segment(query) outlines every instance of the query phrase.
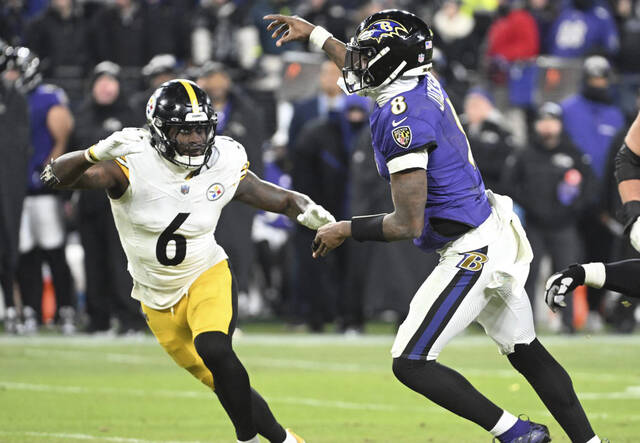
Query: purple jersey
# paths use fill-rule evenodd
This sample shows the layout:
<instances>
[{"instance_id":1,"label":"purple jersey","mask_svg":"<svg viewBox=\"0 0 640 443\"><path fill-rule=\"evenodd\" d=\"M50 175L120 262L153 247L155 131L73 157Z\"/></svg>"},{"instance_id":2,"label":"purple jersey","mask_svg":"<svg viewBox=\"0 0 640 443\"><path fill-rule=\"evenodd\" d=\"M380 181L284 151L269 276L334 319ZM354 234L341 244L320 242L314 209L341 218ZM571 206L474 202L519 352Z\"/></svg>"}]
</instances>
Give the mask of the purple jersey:
<instances>
[{"instance_id":1,"label":"purple jersey","mask_svg":"<svg viewBox=\"0 0 640 443\"><path fill-rule=\"evenodd\" d=\"M492 212L485 193L484 183L472 157L470 146L449 98L435 77L428 73L413 90L401 93L381 107L376 106L370 118L374 152L379 174L389 182L390 176L387 165L390 160L414 151L428 150L429 156L427 170L427 200L425 210L425 224L421 237L413 241L417 246L426 251L433 251L458 237L447 237L436 232L432 226L433 219L453 221L473 228L479 226Z\"/></svg>"},{"instance_id":2,"label":"purple jersey","mask_svg":"<svg viewBox=\"0 0 640 443\"><path fill-rule=\"evenodd\" d=\"M567 6L560 14L552 26L549 36L549 51L551 55L562 57L579 57L587 55L597 49L603 48L610 55L614 55L619 49L619 40L616 22L606 7L599 3L588 11L581 11Z\"/></svg>"},{"instance_id":3,"label":"purple jersey","mask_svg":"<svg viewBox=\"0 0 640 443\"><path fill-rule=\"evenodd\" d=\"M67 96L61 88L52 85L44 84L39 86L30 93L28 98L29 103L31 134L31 140L33 148L33 152L29 161L28 172L28 190L32 192L41 190L43 185L39 177L45 162L49 156L54 146L54 141L47 125L47 117L50 109L55 106L60 105L67 106L68 102Z\"/></svg>"}]
</instances>

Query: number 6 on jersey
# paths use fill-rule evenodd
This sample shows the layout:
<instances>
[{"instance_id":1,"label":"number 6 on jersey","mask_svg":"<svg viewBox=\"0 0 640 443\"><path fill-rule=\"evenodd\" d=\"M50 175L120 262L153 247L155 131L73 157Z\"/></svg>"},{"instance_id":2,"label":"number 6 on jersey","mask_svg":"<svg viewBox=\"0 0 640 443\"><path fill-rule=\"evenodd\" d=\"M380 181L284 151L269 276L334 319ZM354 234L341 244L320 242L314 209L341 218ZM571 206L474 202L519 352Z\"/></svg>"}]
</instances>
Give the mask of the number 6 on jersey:
<instances>
[{"instance_id":1,"label":"number 6 on jersey","mask_svg":"<svg viewBox=\"0 0 640 443\"><path fill-rule=\"evenodd\" d=\"M167 266L175 266L181 263L186 256L186 238L179 234L174 233L183 224L190 214L191 213L179 213L161 234L156 245L156 256L160 264ZM171 259L167 255L167 246L170 241L175 241L175 254Z\"/></svg>"}]
</instances>

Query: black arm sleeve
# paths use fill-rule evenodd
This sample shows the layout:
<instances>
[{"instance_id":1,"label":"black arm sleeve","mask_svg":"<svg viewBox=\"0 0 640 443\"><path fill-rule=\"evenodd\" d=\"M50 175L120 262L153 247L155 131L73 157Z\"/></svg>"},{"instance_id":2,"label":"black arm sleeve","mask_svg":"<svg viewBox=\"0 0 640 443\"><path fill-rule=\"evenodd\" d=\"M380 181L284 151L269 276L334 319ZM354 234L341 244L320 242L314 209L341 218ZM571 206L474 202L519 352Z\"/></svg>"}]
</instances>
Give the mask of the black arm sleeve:
<instances>
[{"instance_id":1,"label":"black arm sleeve","mask_svg":"<svg viewBox=\"0 0 640 443\"><path fill-rule=\"evenodd\" d=\"M624 142L616 155L615 160L615 176L618 183L627 180L640 179L640 157L630 150Z\"/></svg>"},{"instance_id":2,"label":"black arm sleeve","mask_svg":"<svg viewBox=\"0 0 640 443\"><path fill-rule=\"evenodd\" d=\"M603 288L618 292L631 297L640 298L640 259L631 259L627 260L605 264L606 276L605 283Z\"/></svg>"}]
</instances>

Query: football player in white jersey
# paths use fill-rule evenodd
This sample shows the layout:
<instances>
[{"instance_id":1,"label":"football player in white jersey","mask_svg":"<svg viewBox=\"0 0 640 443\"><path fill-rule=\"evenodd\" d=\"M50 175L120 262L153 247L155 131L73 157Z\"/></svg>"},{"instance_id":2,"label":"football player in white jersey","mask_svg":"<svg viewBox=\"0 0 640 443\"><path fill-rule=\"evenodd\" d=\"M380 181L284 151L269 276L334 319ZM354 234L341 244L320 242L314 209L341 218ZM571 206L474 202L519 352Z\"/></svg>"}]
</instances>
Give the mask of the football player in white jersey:
<instances>
[{"instance_id":1,"label":"football player in white jersey","mask_svg":"<svg viewBox=\"0 0 640 443\"><path fill-rule=\"evenodd\" d=\"M178 79L162 84L149 99L146 114L149 129L129 128L117 132L86 150L65 154L49 164L42 174L43 181L51 186L68 189L101 188L107 191L121 242L128 258L128 268L135 281L131 296L140 301L149 326L159 342L177 363L214 390L234 425L238 442L259 442L258 433L272 442L303 442L301 438L280 426L259 394L250 387L248 374L232 348L231 337L236 323L237 303L235 287L225 251L217 244L213 234L222 209L230 200L235 199L260 209L283 214L314 230L335 218L305 195L278 187L260 179L251 172L243 146L230 138L215 135L217 118L207 94L192 81Z\"/></svg>"}]
</instances>

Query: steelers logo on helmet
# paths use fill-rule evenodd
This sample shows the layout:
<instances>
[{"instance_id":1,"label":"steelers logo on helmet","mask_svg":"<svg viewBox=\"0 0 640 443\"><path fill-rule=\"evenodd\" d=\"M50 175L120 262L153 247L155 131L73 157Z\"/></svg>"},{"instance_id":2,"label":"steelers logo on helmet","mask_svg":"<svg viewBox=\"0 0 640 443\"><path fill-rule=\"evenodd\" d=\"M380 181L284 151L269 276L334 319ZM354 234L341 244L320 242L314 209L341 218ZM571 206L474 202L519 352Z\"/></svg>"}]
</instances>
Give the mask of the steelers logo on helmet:
<instances>
[{"instance_id":1,"label":"steelers logo on helmet","mask_svg":"<svg viewBox=\"0 0 640 443\"><path fill-rule=\"evenodd\" d=\"M185 79L175 79L162 84L154 93L148 101L146 112L147 121L152 133L151 145L165 158L173 163L191 170L197 170L209 160L214 145L217 117L207 93L193 82Z\"/></svg>"},{"instance_id":2,"label":"steelers logo on helmet","mask_svg":"<svg viewBox=\"0 0 640 443\"><path fill-rule=\"evenodd\" d=\"M425 75L432 66L433 45L432 47L433 36L432 32L425 22L415 15L406 11L392 9L378 12L365 19L357 28L355 35L347 45L343 75L346 88L349 93L362 91L363 96L383 87L400 77L417 77Z\"/></svg>"}]
</instances>

